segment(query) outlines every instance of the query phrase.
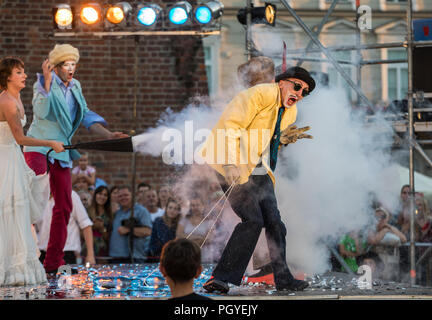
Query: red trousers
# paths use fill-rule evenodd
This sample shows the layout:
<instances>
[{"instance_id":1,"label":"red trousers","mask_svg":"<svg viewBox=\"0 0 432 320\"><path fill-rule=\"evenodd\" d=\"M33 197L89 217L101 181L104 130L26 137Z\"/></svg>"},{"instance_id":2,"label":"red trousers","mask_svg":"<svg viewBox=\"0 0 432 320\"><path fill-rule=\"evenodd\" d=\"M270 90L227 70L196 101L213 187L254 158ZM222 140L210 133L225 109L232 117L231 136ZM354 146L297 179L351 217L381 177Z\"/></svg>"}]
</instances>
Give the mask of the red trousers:
<instances>
[{"instance_id":1,"label":"red trousers","mask_svg":"<svg viewBox=\"0 0 432 320\"><path fill-rule=\"evenodd\" d=\"M67 227L72 209L73 208L71 195L72 189L70 168L63 168L58 160L55 160L54 164L49 163L50 169L49 173L50 179L50 189L54 200L54 204L48 245L44 262L44 267L47 272L56 270L60 266L66 264L63 260L64 254L63 250L67 239ZM36 152L25 152L24 157L29 167L38 175L45 173L47 169L46 155Z\"/></svg>"}]
</instances>

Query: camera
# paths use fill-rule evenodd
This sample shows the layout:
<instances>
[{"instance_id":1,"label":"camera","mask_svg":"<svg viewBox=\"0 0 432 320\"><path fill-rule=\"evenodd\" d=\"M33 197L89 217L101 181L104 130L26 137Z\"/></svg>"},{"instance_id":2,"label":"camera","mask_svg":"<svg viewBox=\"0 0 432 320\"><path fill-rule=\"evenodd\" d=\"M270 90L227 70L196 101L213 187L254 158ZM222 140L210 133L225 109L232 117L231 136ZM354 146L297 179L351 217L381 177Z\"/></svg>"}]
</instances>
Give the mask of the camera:
<instances>
[{"instance_id":1,"label":"camera","mask_svg":"<svg viewBox=\"0 0 432 320\"><path fill-rule=\"evenodd\" d=\"M121 221L121 226L127 227L127 228L131 229L131 228L140 226L140 224L138 220L134 217L132 218L128 218Z\"/></svg>"}]
</instances>

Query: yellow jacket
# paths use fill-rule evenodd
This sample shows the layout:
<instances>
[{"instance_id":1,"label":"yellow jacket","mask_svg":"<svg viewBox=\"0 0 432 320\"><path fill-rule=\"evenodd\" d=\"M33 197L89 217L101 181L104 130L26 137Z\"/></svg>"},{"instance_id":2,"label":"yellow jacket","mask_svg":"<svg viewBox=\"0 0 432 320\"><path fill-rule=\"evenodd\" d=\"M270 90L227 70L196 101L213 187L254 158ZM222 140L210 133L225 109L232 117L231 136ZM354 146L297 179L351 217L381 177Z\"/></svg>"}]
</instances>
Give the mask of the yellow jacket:
<instances>
[{"instance_id":1,"label":"yellow jacket","mask_svg":"<svg viewBox=\"0 0 432 320\"><path fill-rule=\"evenodd\" d=\"M281 105L281 94L277 83L263 84L252 87L237 94L227 106L217 123L199 151L199 154L208 165L224 176L225 172L223 168L224 164L236 164L240 171L240 184L246 183L258 163L262 160L264 174L268 173L274 184L275 180L272 171L269 167L269 156L270 142L276 125L278 110ZM281 130L285 129L290 125L295 122L298 108L294 105L284 111L281 122Z\"/></svg>"}]
</instances>

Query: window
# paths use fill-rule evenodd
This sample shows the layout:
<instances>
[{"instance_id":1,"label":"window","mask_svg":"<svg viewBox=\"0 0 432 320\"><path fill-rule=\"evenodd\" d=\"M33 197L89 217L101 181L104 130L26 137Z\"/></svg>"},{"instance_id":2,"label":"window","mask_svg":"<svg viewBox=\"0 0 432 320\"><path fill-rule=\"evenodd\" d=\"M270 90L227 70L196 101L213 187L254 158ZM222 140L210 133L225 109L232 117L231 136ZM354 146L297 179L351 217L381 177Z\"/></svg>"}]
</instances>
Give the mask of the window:
<instances>
[{"instance_id":1,"label":"window","mask_svg":"<svg viewBox=\"0 0 432 320\"><path fill-rule=\"evenodd\" d=\"M211 96L212 92L213 85L212 80L212 63L211 65L212 57L212 48L208 46L204 46L205 67L208 85L209 96L210 94Z\"/></svg>"},{"instance_id":2,"label":"window","mask_svg":"<svg viewBox=\"0 0 432 320\"><path fill-rule=\"evenodd\" d=\"M219 81L218 67L219 67L218 59L219 55L219 38L211 37L203 38L204 59L207 78L209 95L217 94L219 85L218 81Z\"/></svg>"},{"instance_id":3,"label":"window","mask_svg":"<svg viewBox=\"0 0 432 320\"><path fill-rule=\"evenodd\" d=\"M341 87L345 89L349 101L353 101L354 93L352 88L337 70L333 66L333 65L329 63L328 66L329 83L333 86L337 87ZM338 61L352 61L352 54L355 54L355 52L347 51L336 51L332 53L333 58ZM355 82L354 78L355 74L355 68L353 65L345 64L339 64L342 68L351 78Z\"/></svg>"},{"instance_id":4,"label":"window","mask_svg":"<svg viewBox=\"0 0 432 320\"><path fill-rule=\"evenodd\" d=\"M408 69L406 63L393 63L388 65L387 73L388 85L388 101L396 100L400 100L405 98L407 93L408 87ZM393 49L388 51L388 60L403 59L407 59L407 53L405 49Z\"/></svg>"}]
</instances>

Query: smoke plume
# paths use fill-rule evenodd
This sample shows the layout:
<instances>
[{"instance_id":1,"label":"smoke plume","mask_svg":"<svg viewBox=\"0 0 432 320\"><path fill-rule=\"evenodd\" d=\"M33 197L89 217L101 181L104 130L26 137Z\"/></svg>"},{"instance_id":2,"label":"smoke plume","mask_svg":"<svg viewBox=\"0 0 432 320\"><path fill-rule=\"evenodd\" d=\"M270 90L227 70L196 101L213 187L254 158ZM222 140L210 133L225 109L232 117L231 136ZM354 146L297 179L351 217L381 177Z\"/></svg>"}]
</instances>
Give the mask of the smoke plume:
<instances>
[{"instance_id":1,"label":"smoke plume","mask_svg":"<svg viewBox=\"0 0 432 320\"><path fill-rule=\"evenodd\" d=\"M400 187L397 169L392 165L389 150L392 143L392 130L390 125L378 117L377 121L373 127L364 127L364 114L353 113L343 88L318 88L309 96L297 104L299 112L297 126L312 126L309 132L315 139L303 139L281 149L276 172L276 193L282 218L287 228L287 261L292 268L311 274L318 274L330 269L328 245L334 246L342 235L356 229L361 229L369 224L374 215L370 208L371 194L375 194L376 199L391 211L396 207ZM134 137L134 145L137 151L157 157L162 156L163 160L176 159L173 164L183 165L205 139L205 132L209 133L221 114L226 101L218 101L215 107L209 107L201 103L189 106L179 113L175 113L168 109L157 125L139 136ZM175 189L184 191L184 196L198 188L191 185L190 181L212 179L210 171L203 166L192 165L178 181ZM183 153L176 156L165 153L178 145ZM224 213L223 218L238 222L238 217L229 217ZM231 233L234 223L218 224L221 229L223 225L228 225ZM171 130L178 135L166 134ZM227 242L225 238L221 245Z\"/></svg>"}]
</instances>

